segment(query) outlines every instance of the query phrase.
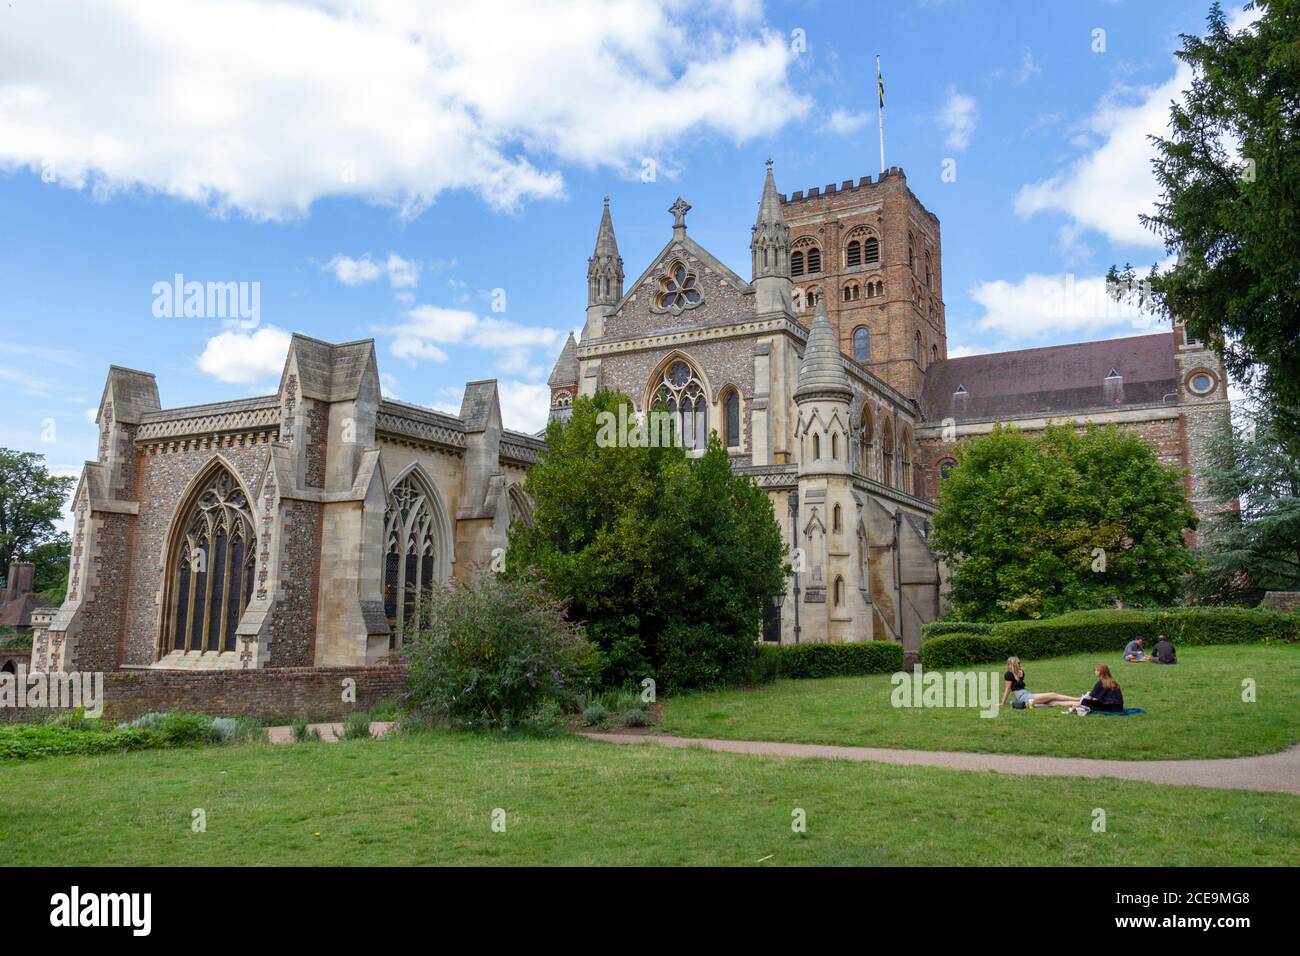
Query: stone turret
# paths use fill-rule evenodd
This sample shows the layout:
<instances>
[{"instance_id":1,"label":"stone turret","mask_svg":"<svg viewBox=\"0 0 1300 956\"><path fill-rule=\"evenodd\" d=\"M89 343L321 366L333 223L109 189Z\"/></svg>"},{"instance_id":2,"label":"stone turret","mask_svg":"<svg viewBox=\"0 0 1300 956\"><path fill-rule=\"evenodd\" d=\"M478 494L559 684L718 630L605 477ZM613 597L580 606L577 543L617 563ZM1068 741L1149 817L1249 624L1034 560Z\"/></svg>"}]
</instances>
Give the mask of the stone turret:
<instances>
[{"instance_id":1,"label":"stone turret","mask_svg":"<svg viewBox=\"0 0 1300 956\"><path fill-rule=\"evenodd\" d=\"M794 398L797 410L798 484L800 502L798 544L806 559L803 636L808 641L848 641L870 639L874 632L864 612L867 589L865 561L859 559L864 549L856 537L860 526L859 499L854 495L850 446L852 389L823 300L818 300L814 319L800 366Z\"/></svg>"},{"instance_id":2,"label":"stone turret","mask_svg":"<svg viewBox=\"0 0 1300 956\"><path fill-rule=\"evenodd\" d=\"M579 365L576 341L571 331L548 381L551 391L551 405L550 418L564 420L571 414L573 400L577 394L579 375Z\"/></svg>"},{"instance_id":3,"label":"stone turret","mask_svg":"<svg viewBox=\"0 0 1300 956\"><path fill-rule=\"evenodd\" d=\"M619 254L609 207L609 197L606 196L593 255L589 258L587 323L583 333L583 341L602 336L604 319L622 298L624 277L623 260Z\"/></svg>"},{"instance_id":4,"label":"stone turret","mask_svg":"<svg viewBox=\"0 0 1300 956\"><path fill-rule=\"evenodd\" d=\"M782 214L780 194L776 190L771 161L769 159L757 220L752 229L751 247L753 284L755 291L755 313L760 314L775 312L793 313L792 290L789 263L789 229Z\"/></svg>"}]
</instances>

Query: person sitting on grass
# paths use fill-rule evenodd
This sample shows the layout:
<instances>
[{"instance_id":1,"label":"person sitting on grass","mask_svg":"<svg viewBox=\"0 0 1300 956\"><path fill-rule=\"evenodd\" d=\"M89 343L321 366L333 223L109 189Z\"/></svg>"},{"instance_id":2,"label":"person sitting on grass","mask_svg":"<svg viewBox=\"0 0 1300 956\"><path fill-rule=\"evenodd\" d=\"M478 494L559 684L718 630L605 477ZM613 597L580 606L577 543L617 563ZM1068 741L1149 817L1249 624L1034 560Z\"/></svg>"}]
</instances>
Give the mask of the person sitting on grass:
<instances>
[{"instance_id":1,"label":"person sitting on grass","mask_svg":"<svg viewBox=\"0 0 1300 956\"><path fill-rule=\"evenodd\" d=\"M1004 674L1004 690L999 707L1006 705L1008 695L1012 696L1014 708L1022 707L1031 709L1037 706L1049 706L1059 703L1078 704L1077 698L1050 692L1032 694L1026 690L1024 673L1019 656L1013 656L1007 659L1007 670Z\"/></svg>"},{"instance_id":2,"label":"person sitting on grass","mask_svg":"<svg viewBox=\"0 0 1300 956\"><path fill-rule=\"evenodd\" d=\"M1176 652L1169 638L1163 634L1159 634L1153 650L1154 658L1156 662L1163 664L1177 664Z\"/></svg>"},{"instance_id":3,"label":"person sitting on grass","mask_svg":"<svg viewBox=\"0 0 1300 956\"><path fill-rule=\"evenodd\" d=\"M1129 642L1126 646L1123 653L1123 659L1127 662L1151 662L1155 659L1146 654L1143 646L1144 642L1142 637L1138 637Z\"/></svg>"},{"instance_id":4,"label":"person sitting on grass","mask_svg":"<svg viewBox=\"0 0 1300 956\"><path fill-rule=\"evenodd\" d=\"M1099 663L1093 668L1097 681L1092 690L1079 699L1075 707L1068 708L1067 712L1073 711L1084 715L1092 711L1120 712L1125 710L1122 691L1112 675L1108 665Z\"/></svg>"}]
</instances>

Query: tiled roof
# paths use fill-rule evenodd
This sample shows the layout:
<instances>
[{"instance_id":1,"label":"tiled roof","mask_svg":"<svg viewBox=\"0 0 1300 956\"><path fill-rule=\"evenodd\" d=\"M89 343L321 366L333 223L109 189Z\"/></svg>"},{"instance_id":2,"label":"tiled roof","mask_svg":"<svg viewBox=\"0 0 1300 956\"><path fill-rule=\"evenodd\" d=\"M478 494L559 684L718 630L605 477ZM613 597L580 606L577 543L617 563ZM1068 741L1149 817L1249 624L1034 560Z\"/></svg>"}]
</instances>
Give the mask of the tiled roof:
<instances>
[{"instance_id":1,"label":"tiled roof","mask_svg":"<svg viewBox=\"0 0 1300 956\"><path fill-rule=\"evenodd\" d=\"M1110 408L1164 403L1178 388L1173 332L940 360L927 370L921 404L927 421L935 422L951 417L957 421L1057 415ZM1106 383L1111 370L1120 375Z\"/></svg>"}]
</instances>

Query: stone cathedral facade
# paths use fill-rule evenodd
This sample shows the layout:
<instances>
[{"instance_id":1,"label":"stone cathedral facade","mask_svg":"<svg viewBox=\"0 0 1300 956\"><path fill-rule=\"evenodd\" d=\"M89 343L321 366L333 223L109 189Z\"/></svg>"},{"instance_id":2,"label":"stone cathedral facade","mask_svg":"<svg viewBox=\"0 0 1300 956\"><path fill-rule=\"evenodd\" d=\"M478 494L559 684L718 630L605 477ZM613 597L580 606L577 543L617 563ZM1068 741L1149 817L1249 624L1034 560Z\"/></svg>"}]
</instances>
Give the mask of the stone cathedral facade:
<instances>
[{"instance_id":1,"label":"stone cathedral facade","mask_svg":"<svg viewBox=\"0 0 1300 956\"><path fill-rule=\"evenodd\" d=\"M895 640L911 651L919 647L921 625L943 614L947 571L927 544L939 486L960 441L1006 422L1032 431L1050 422L1112 422L1140 433L1163 460L1186 469L1188 496L1200 511L1209 504L1202 484L1193 480L1211 430L1227 416L1227 381L1219 361L1204 344L1187 340L1181 328L1156 335L949 359L947 353L940 224L911 191L901 170L782 195L769 162L751 238L750 280L745 280L687 234L685 201L674 203L672 235L631 284L627 284L607 199L588 266L588 309L580 341L570 336L550 378L553 417L564 419L576 397L606 388L625 393L642 413L663 402L687 448L698 448L716 431L738 471L751 475L766 490L798 566L783 600L770 610L762 638L779 642Z\"/></svg>"},{"instance_id":2,"label":"stone cathedral facade","mask_svg":"<svg viewBox=\"0 0 1300 956\"><path fill-rule=\"evenodd\" d=\"M916 651L924 624L944 611L946 571L927 544L937 491L957 443L1005 421L1030 430L1050 422L1113 422L1140 432L1165 460L1195 473L1210 430L1227 415L1226 378L1213 352L1176 329L1164 334L952 359L947 358L940 223L912 193L901 170L783 196L769 163L751 236L750 279L744 279L688 235L684 200L674 203L672 234L635 279L627 284L607 200L587 270L588 304L580 341L570 335L550 377L551 417L564 419L576 398L606 387L628 395L641 413L663 403L688 449L699 449L716 432L738 471L751 475L767 493L797 566L784 599L769 609L761 639L780 642L892 640ZM153 374L111 366L98 410L99 454L85 465L73 496L73 550L67 601L33 620L33 671L274 671L378 665L394 658L425 591L487 567L506 548L510 523L532 518L523 483L527 468L546 451L541 439L503 428L495 381L469 382L458 416L383 397L373 341L332 344L295 334L275 394L191 407L163 408ZM1207 506L1204 488L1188 477L1187 492L1198 509Z\"/></svg>"},{"instance_id":3,"label":"stone cathedral facade","mask_svg":"<svg viewBox=\"0 0 1300 956\"><path fill-rule=\"evenodd\" d=\"M73 550L67 601L34 636L34 671L201 670L353 667L382 663L397 649L426 590L490 565L514 520L527 520L531 509L521 487L526 469L544 449L538 438L503 429L495 381L468 383L459 416L383 398L372 340L336 345L294 335L276 394L194 407L163 409L153 374L112 366L96 416L101 439L96 461L86 463L73 497Z\"/></svg>"}]
</instances>

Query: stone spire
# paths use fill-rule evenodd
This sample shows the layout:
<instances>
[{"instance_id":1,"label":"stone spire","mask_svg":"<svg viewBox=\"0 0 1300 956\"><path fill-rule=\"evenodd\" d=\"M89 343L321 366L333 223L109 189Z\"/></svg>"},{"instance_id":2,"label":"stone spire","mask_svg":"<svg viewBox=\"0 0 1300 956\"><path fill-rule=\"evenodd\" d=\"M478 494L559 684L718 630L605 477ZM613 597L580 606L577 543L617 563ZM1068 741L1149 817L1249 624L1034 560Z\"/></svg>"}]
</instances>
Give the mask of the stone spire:
<instances>
[{"instance_id":1,"label":"stone spire","mask_svg":"<svg viewBox=\"0 0 1300 956\"><path fill-rule=\"evenodd\" d=\"M548 381L549 386L577 386L579 374L579 366L577 352L577 343L571 331Z\"/></svg>"},{"instance_id":2,"label":"stone spire","mask_svg":"<svg viewBox=\"0 0 1300 956\"><path fill-rule=\"evenodd\" d=\"M768 159L764 185L756 222L752 229L751 244L753 284L756 292L755 311L760 314L782 311L793 314L792 284L789 272L789 229L785 221L781 207L781 197L777 190L772 169L772 162Z\"/></svg>"},{"instance_id":3,"label":"stone spire","mask_svg":"<svg viewBox=\"0 0 1300 956\"><path fill-rule=\"evenodd\" d=\"M624 276L623 261L619 254L609 207L609 197L606 195L593 256L589 258L588 278L589 282L588 306L613 306L622 298Z\"/></svg>"},{"instance_id":4,"label":"stone spire","mask_svg":"<svg viewBox=\"0 0 1300 956\"><path fill-rule=\"evenodd\" d=\"M815 316L799 370L798 385L794 394L796 401L809 397L841 394L851 399L853 392L842 361L836 338L825 309L824 299L818 298Z\"/></svg>"}]
</instances>

